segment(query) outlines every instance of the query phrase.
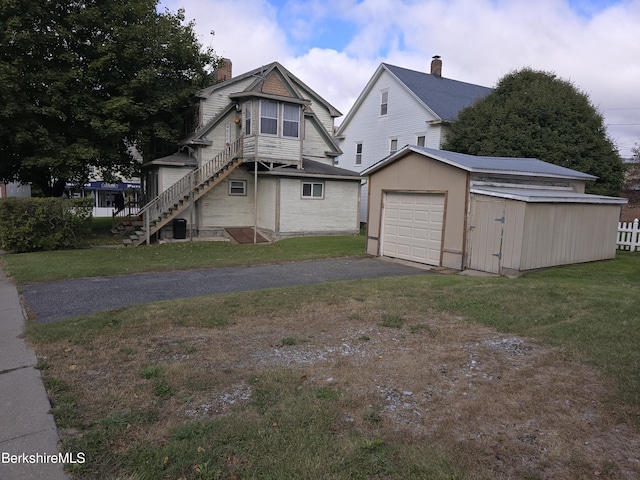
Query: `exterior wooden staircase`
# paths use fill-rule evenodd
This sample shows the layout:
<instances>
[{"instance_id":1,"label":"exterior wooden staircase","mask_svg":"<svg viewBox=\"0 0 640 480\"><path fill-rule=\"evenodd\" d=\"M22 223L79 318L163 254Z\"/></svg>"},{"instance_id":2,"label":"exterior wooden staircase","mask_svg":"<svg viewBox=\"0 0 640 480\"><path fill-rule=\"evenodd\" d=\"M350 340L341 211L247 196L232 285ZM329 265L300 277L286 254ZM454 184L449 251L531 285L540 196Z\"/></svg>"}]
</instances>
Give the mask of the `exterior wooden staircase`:
<instances>
[{"instance_id":1,"label":"exterior wooden staircase","mask_svg":"<svg viewBox=\"0 0 640 480\"><path fill-rule=\"evenodd\" d=\"M123 243L128 246L138 246L144 243L149 244L152 236L213 188L225 178L242 163L242 136L210 161L187 174L140 209L138 217L142 221Z\"/></svg>"}]
</instances>

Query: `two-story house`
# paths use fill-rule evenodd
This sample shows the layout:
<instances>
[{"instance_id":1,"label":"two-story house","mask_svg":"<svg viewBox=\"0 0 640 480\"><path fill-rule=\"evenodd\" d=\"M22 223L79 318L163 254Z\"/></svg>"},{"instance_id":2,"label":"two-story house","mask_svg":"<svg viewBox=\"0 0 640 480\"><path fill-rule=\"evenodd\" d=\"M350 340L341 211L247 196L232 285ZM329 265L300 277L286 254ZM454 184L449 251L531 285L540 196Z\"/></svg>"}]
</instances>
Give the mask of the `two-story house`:
<instances>
[{"instance_id":1,"label":"two-story house","mask_svg":"<svg viewBox=\"0 0 640 480\"><path fill-rule=\"evenodd\" d=\"M334 138L334 119L341 115L333 106L281 65L276 62L234 77L231 71L231 63L227 60L218 74L223 80L197 93L194 107L188 112L191 128L180 150L173 155L146 163L143 167L145 191L152 199L141 211L144 225L137 238L132 239L134 244L142 243L155 233L172 227L172 220L179 219L186 221L189 235L210 236L226 235L231 227L254 228L268 238L316 234L356 234L359 230L360 178L356 172L334 166L335 158L342 153Z\"/></svg>"},{"instance_id":2,"label":"two-story house","mask_svg":"<svg viewBox=\"0 0 640 480\"><path fill-rule=\"evenodd\" d=\"M407 145L439 149L445 140L450 123L457 119L458 112L491 92L489 88L442 77L442 61L438 55L432 58L430 74L382 63L377 69L336 132L340 148L344 152L339 159L339 167L360 172ZM361 218L365 222L367 208L368 188L362 185Z\"/></svg>"}]
</instances>

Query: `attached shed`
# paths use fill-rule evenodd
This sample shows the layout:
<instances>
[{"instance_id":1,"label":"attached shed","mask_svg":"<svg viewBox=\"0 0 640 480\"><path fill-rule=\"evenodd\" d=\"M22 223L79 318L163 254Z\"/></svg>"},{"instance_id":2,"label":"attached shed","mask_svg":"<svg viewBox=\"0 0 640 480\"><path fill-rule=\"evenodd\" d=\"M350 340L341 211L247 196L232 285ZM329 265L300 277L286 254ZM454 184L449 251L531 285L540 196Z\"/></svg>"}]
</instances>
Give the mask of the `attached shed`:
<instances>
[{"instance_id":1,"label":"attached shed","mask_svg":"<svg viewBox=\"0 0 640 480\"><path fill-rule=\"evenodd\" d=\"M482 157L414 146L408 146L363 171L369 185L367 221L367 253L460 270L471 269L507 275L517 275L525 271L552 266L608 259L615 257L617 228L621 207L627 199L585 194L585 182L596 180L594 176L531 158Z\"/></svg>"}]
</instances>

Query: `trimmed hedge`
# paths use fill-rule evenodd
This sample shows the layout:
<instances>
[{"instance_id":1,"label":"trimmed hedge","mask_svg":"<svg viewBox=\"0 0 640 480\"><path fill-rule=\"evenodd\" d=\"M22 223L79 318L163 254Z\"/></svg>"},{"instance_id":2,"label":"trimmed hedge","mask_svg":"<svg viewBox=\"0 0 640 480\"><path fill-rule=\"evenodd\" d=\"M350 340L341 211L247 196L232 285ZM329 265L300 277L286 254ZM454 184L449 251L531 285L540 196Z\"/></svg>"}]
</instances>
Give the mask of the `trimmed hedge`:
<instances>
[{"instance_id":1,"label":"trimmed hedge","mask_svg":"<svg viewBox=\"0 0 640 480\"><path fill-rule=\"evenodd\" d=\"M0 247L10 252L17 253L78 247L91 230L93 199L33 198L5 198L0 201Z\"/></svg>"}]
</instances>

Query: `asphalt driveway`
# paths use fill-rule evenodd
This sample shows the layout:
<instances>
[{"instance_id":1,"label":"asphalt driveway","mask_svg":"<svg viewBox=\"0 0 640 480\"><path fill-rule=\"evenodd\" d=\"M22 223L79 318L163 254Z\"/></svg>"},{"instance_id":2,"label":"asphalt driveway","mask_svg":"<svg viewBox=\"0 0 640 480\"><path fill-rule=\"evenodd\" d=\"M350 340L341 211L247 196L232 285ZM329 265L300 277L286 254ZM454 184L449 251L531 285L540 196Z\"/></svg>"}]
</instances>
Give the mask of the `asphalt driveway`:
<instances>
[{"instance_id":1,"label":"asphalt driveway","mask_svg":"<svg viewBox=\"0 0 640 480\"><path fill-rule=\"evenodd\" d=\"M427 270L376 258L341 258L335 259L255 266L138 274L109 277L94 277L24 285L21 289L25 306L38 323L47 323L77 316L175 298L184 298L296 285L316 284L331 281L432 273Z\"/></svg>"}]
</instances>

